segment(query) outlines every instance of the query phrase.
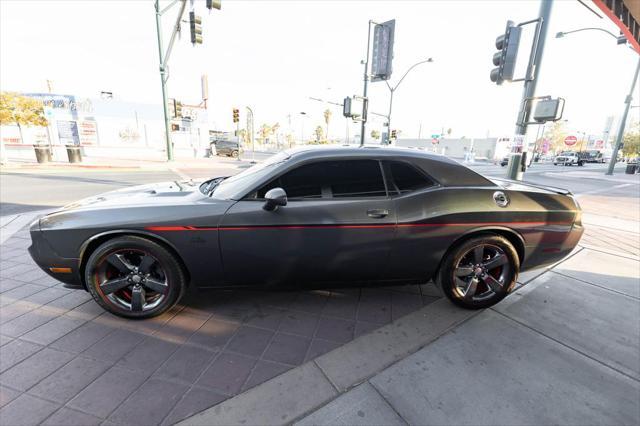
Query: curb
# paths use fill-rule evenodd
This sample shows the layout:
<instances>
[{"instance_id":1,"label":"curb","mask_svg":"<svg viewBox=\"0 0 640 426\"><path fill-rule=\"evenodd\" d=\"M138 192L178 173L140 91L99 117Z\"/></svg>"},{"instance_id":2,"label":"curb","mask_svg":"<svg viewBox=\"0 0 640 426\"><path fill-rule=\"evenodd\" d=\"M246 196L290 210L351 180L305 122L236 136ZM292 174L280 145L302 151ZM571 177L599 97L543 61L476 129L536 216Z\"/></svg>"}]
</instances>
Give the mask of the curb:
<instances>
[{"instance_id":1,"label":"curb","mask_svg":"<svg viewBox=\"0 0 640 426\"><path fill-rule=\"evenodd\" d=\"M447 299L440 299L419 310L358 338L336 349L234 397L228 399L182 421L177 425L278 425L289 424L324 405L387 367L420 349L480 312L465 310L455 307Z\"/></svg>"}]
</instances>

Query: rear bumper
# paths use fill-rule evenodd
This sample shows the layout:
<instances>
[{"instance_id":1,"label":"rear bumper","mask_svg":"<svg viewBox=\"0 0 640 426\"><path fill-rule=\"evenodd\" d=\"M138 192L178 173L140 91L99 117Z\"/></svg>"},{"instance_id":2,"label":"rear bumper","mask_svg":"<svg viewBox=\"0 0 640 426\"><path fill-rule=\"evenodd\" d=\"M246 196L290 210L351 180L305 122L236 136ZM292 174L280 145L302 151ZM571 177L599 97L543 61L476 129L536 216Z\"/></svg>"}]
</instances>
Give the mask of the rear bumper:
<instances>
[{"instance_id":1,"label":"rear bumper","mask_svg":"<svg viewBox=\"0 0 640 426\"><path fill-rule=\"evenodd\" d=\"M35 263L46 273L52 277L72 287L83 288L79 270L79 259L75 258L65 258L57 255L46 240L43 233L35 223L31 228L30 234L32 243L28 251Z\"/></svg>"}]
</instances>

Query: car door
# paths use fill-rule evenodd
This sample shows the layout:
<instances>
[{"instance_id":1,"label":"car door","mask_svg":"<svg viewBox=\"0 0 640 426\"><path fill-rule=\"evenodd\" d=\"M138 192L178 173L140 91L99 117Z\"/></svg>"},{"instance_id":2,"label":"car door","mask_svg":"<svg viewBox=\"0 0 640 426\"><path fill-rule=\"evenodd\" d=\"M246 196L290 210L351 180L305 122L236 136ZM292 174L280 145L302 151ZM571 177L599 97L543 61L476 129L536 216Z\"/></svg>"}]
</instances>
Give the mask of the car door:
<instances>
[{"instance_id":1,"label":"car door","mask_svg":"<svg viewBox=\"0 0 640 426\"><path fill-rule=\"evenodd\" d=\"M446 245L439 229L420 225L424 222L436 219L445 212L446 198L439 184L429 176L409 162L401 161L384 161L384 168L389 188L389 192L392 196L397 217L398 224L397 231L390 254L389 268L386 272L388 278L395 280L408 279L406 280L420 279L430 275L437 268L439 260Z\"/></svg>"},{"instance_id":2,"label":"car door","mask_svg":"<svg viewBox=\"0 0 640 426\"><path fill-rule=\"evenodd\" d=\"M383 276L391 243L394 237L396 217L391 200L387 193L380 163L376 160L358 160L317 161L300 165L285 172L232 206L222 220L219 235L226 282L233 284L263 284L305 281L322 283L331 282L376 280ZM263 210L265 192L276 187L283 188L288 195L288 204L273 211Z\"/></svg>"}]
</instances>

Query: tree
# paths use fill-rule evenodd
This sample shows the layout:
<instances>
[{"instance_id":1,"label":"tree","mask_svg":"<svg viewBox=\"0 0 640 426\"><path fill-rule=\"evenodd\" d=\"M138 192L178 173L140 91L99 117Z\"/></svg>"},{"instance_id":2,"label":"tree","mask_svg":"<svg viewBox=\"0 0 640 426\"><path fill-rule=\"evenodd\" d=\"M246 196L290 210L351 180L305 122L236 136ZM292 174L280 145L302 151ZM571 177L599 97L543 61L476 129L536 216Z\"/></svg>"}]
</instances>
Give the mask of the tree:
<instances>
[{"instance_id":1,"label":"tree","mask_svg":"<svg viewBox=\"0 0 640 426\"><path fill-rule=\"evenodd\" d=\"M565 127L565 122L561 121L557 121L552 124L552 126L546 129L543 137L549 140L549 149L554 152L562 151L566 149L564 142L565 139L568 134Z\"/></svg>"},{"instance_id":2,"label":"tree","mask_svg":"<svg viewBox=\"0 0 640 426\"><path fill-rule=\"evenodd\" d=\"M259 132L260 138L262 143L264 144L272 133L273 131L272 127L266 124L264 124L260 127Z\"/></svg>"},{"instance_id":3,"label":"tree","mask_svg":"<svg viewBox=\"0 0 640 426\"><path fill-rule=\"evenodd\" d=\"M277 121L275 124L271 126L271 133L276 139L276 144L279 145L279 140L280 140L278 132L280 128L280 125Z\"/></svg>"},{"instance_id":4,"label":"tree","mask_svg":"<svg viewBox=\"0 0 640 426\"><path fill-rule=\"evenodd\" d=\"M249 132L245 129L239 129L238 136L239 139L242 146L246 147L250 145Z\"/></svg>"},{"instance_id":5,"label":"tree","mask_svg":"<svg viewBox=\"0 0 640 426\"><path fill-rule=\"evenodd\" d=\"M16 93L8 92L2 92L0 95L0 125L15 124L18 128L21 142L23 142L22 126L47 126L48 123L44 115L44 111L42 103L32 98L22 96Z\"/></svg>"},{"instance_id":6,"label":"tree","mask_svg":"<svg viewBox=\"0 0 640 426\"><path fill-rule=\"evenodd\" d=\"M380 132L377 130L372 130L370 135L374 140L378 140L380 137Z\"/></svg>"},{"instance_id":7,"label":"tree","mask_svg":"<svg viewBox=\"0 0 640 426\"><path fill-rule=\"evenodd\" d=\"M291 148L295 143L295 139L293 134L289 133L286 134L286 138L289 148Z\"/></svg>"},{"instance_id":8,"label":"tree","mask_svg":"<svg viewBox=\"0 0 640 426\"><path fill-rule=\"evenodd\" d=\"M332 112L328 109L326 109L323 114L326 125L326 133L328 139L329 137L329 124L332 114Z\"/></svg>"},{"instance_id":9,"label":"tree","mask_svg":"<svg viewBox=\"0 0 640 426\"><path fill-rule=\"evenodd\" d=\"M625 157L630 157L632 158L640 156L640 123L637 123L624 133L623 138L623 144L622 152Z\"/></svg>"},{"instance_id":10,"label":"tree","mask_svg":"<svg viewBox=\"0 0 640 426\"><path fill-rule=\"evenodd\" d=\"M323 129L319 124L314 131L316 138L316 140L319 144L324 138L324 133Z\"/></svg>"}]
</instances>

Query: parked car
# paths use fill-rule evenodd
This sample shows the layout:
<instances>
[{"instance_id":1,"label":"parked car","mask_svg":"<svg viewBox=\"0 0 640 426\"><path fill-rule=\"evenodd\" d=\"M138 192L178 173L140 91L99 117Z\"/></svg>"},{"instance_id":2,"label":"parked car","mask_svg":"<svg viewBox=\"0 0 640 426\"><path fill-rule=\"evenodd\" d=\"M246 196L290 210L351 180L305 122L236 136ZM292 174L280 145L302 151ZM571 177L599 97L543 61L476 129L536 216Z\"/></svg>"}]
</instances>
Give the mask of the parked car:
<instances>
[{"instance_id":1,"label":"parked car","mask_svg":"<svg viewBox=\"0 0 640 426\"><path fill-rule=\"evenodd\" d=\"M578 152L572 151L566 151L555 157L553 161L553 165L559 165L569 166L574 165L583 166L585 161L580 157Z\"/></svg>"},{"instance_id":2,"label":"parked car","mask_svg":"<svg viewBox=\"0 0 640 426\"><path fill-rule=\"evenodd\" d=\"M219 156L231 156L229 157L237 158L239 154L239 149L237 141L219 140L213 140L210 142L211 148L211 153L215 152Z\"/></svg>"},{"instance_id":3,"label":"parked car","mask_svg":"<svg viewBox=\"0 0 640 426\"><path fill-rule=\"evenodd\" d=\"M506 156L502 158L500 162L500 166L503 167L507 165L509 161L509 156Z\"/></svg>"},{"instance_id":4,"label":"parked car","mask_svg":"<svg viewBox=\"0 0 640 426\"><path fill-rule=\"evenodd\" d=\"M72 287L88 290L99 305L112 313L129 318L144 318L158 315L177 303L188 286L236 288L250 286L267 289L275 285L314 286L423 283L433 278L452 302L467 309L489 307L504 298L514 288L519 272L557 262L572 252L583 232L580 207L569 191L530 183L487 178L446 157L422 151L398 148L305 147L280 153L232 177L218 177L201 182L171 182L130 187L81 200L32 223L30 254L43 271Z\"/></svg>"},{"instance_id":5,"label":"parked car","mask_svg":"<svg viewBox=\"0 0 640 426\"><path fill-rule=\"evenodd\" d=\"M589 150L578 154L583 154L582 157L586 163L603 163L606 161L602 152L598 150Z\"/></svg>"}]
</instances>

